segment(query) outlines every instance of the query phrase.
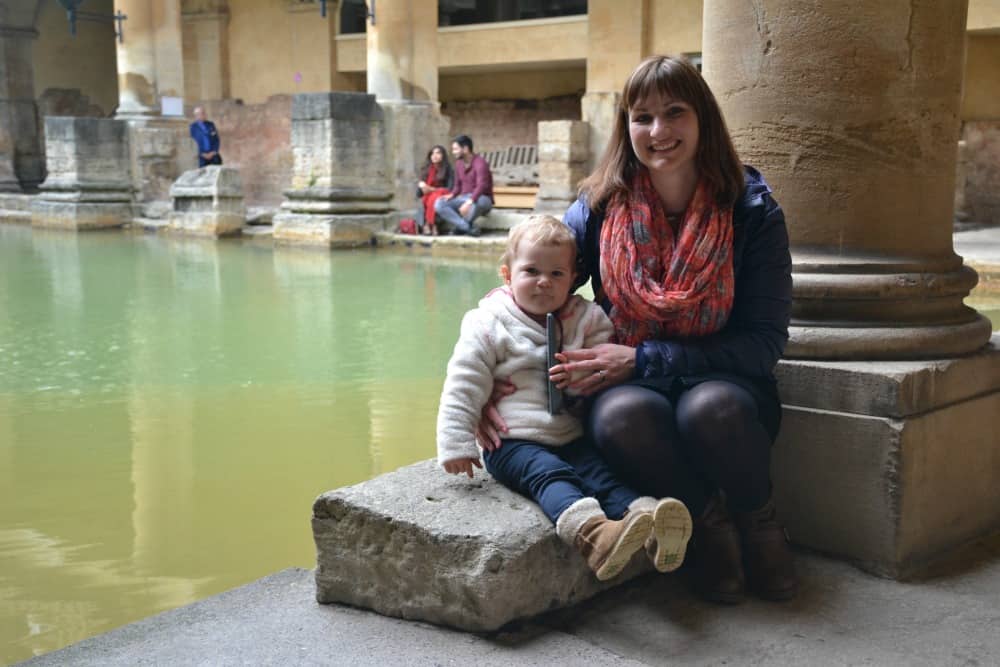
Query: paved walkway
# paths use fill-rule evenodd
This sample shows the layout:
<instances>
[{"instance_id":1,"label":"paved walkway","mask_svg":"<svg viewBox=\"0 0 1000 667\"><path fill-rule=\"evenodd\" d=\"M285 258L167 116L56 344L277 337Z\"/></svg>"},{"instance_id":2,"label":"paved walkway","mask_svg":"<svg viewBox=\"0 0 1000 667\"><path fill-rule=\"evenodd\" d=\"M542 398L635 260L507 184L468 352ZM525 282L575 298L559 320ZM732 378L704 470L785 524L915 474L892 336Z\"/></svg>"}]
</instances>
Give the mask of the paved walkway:
<instances>
[{"instance_id":1,"label":"paved walkway","mask_svg":"<svg viewBox=\"0 0 1000 667\"><path fill-rule=\"evenodd\" d=\"M36 667L59 665L378 665L667 665L996 665L1000 661L1000 539L999 535L967 547L920 582L903 583L871 577L844 563L812 555L799 555L803 591L798 599L785 605L754 600L731 608L700 601L687 590L680 575L643 577L576 607L538 619L512 631L492 636L473 635L339 606L322 606L314 603L311 571L287 570L213 598L147 619L24 663Z\"/></svg>"}]
</instances>

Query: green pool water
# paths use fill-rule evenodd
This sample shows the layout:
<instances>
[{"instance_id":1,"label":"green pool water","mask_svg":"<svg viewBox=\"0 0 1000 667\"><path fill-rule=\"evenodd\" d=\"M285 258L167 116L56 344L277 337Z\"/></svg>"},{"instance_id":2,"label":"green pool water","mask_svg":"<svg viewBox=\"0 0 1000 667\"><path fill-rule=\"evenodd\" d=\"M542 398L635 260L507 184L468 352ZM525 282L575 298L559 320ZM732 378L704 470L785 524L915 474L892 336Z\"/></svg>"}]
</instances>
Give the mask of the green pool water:
<instances>
[{"instance_id":1,"label":"green pool water","mask_svg":"<svg viewBox=\"0 0 1000 667\"><path fill-rule=\"evenodd\" d=\"M322 491L360 481L434 454L434 421L444 368L463 314L497 281L494 261L446 261L392 253L276 250L250 242L181 240L131 233L63 234L0 224L0 663L19 661L170 608L188 603L291 566L312 567L315 559L309 524L311 501ZM970 302L1000 324L1000 299L974 297Z\"/></svg>"},{"instance_id":2,"label":"green pool water","mask_svg":"<svg viewBox=\"0 0 1000 667\"><path fill-rule=\"evenodd\" d=\"M309 523L312 500L320 493L434 455L434 423L443 374L462 316L497 280L494 262L444 263L414 256L372 252L277 251L248 242L185 241L132 233L62 234L0 224L0 664L25 659L167 609L200 599L290 566L313 567L315 558Z\"/></svg>"}]
</instances>

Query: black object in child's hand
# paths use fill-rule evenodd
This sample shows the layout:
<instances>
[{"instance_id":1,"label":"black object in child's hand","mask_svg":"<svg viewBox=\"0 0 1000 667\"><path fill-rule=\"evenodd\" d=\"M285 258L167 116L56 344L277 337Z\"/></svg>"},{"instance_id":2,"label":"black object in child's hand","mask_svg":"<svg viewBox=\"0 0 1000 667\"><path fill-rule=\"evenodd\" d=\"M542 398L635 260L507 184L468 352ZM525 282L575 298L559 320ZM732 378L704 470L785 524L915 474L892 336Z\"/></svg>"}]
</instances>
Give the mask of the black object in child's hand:
<instances>
[{"instance_id":1,"label":"black object in child's hand","mask_svg":"<svg viewBox=\"0 0 1000 667\"><path fill-rule=\"evenodd\" d=\"M548 370L557 364L556 353L560 351L559 343L561 325L554 313L548 313L546 317L547 351L547 366L545 371L548 376ZM563 393L552 380L548 378L547 383L548 413L554 415L560 413L563 408Z\"/></svg>"}]
</instances>

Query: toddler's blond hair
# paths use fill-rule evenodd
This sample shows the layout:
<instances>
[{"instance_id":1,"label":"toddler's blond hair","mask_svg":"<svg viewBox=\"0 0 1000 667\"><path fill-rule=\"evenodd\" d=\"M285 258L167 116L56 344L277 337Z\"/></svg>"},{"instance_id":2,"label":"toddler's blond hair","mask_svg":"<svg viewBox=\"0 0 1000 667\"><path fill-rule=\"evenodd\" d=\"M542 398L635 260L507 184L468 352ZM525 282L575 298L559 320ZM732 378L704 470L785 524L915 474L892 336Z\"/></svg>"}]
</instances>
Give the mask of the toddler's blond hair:
<instances>
[{"instance_id":1,"label":"toddler's blond hair","mask_svg":"<svg viewBox=\"0 0 1000 667\"><path fill-rule=\"evenodd\" d=\"M536 244L562 246L568 246L571 251L570 265L575 269L575 265L577 248L575 235L569 227L551 215L531 215L510 230L505 251L500 260L500 265L509 268L516 254L519 243L525 241Z\"/></svg>"}]
</instances>

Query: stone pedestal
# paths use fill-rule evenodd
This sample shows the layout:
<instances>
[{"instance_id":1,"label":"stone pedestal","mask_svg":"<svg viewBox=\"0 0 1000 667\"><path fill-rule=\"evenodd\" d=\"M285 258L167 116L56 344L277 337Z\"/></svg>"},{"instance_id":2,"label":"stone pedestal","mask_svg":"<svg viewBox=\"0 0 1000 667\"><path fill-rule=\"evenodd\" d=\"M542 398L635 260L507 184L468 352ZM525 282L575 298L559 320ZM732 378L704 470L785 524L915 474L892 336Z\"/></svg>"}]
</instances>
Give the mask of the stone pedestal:
<instances>
[{"instance_id":1,"label":"stone pedestal","mask_svg":"<svg viewBox=\"0 0 1000 667\"><path fill-rule=\"evenodd\" d=\"M314 503L312 524L317 550L316 593L319 603L344 603L370 609L385 615L446 625L469 631L494 631L512 621L575 604L652 568L642 551L619 577L607 582L598 581L577 551L557 538L553 525L535 504L479 472L475 480L445 474L433 459L409 466L354 486L324 493Z\"/></svg>"},{"instance_id":2,"label":"stone pedestal","mask_svg":"<svg viewBox=\"0 0 1000 667\"><path fill-rule=\"evenodd\" d=\"M171 230L186 234L217 237L240 234L246 215L239 169L222 166L208 166L185 172L173 185L170 190L173 206L168 225Z\"/></svg>"},{"instance_id":3,"label":"stone pedestal","mask_svg":"<svg viewBox=\"0 0 1000 667\"><path fill-rule=\"evenodd\" d=\"M32 224L41 227L57 227L81 230L115 227L130 221L132 216L132 204L127 123L118 120L75 117L45 117L45 129L48 176L41 186L41 194L32 202Z\"/></svg>"},{"instance_id":4,"label":"stone pedestal","mask_svg":"<svg viewBox=\"0 0 1000 667\"><path fill-rule=\"evenodd\" d=\"M587 175L587 162L590 154L588 123L581 121L540 121L538 125L538 153L539 187L534 206L534 211L561 215L576 200L578 183Z\"/></svg>"},{"instance_id":5,"label":"stone pedestal","mask_svg":"<svg viewBox=\"0 0 1000 667\"><path fill-rule=\"evenodd\" d=\"M274 243L321 245L331 247L352 247L371 243L375 232L385 227L391 206L392 191L386 165L386 131L382 109L376 104L374 96L360 93L319 93L297 95L293 98L291 140L294 162L291 188L287 190L280 211L274 218Z\"/></svg>"},{"instance_id":6,"label":"stone pedestal","mask_svg":"<svg viewBox=\"0 0 1000 667\"><path fill-rule=\"evenodd\" d=\"M874 573L897 578L908 576L954 547L1000 527L1000 437L996 423L1000 410L1000 335L994 335L991 344L974 356L936 361L859 363L855 362L782 361L777 369L779 388L785 402L783 423L772 459L776 501L792 541L849 560Z\"/></svg>"}]
</instances>

